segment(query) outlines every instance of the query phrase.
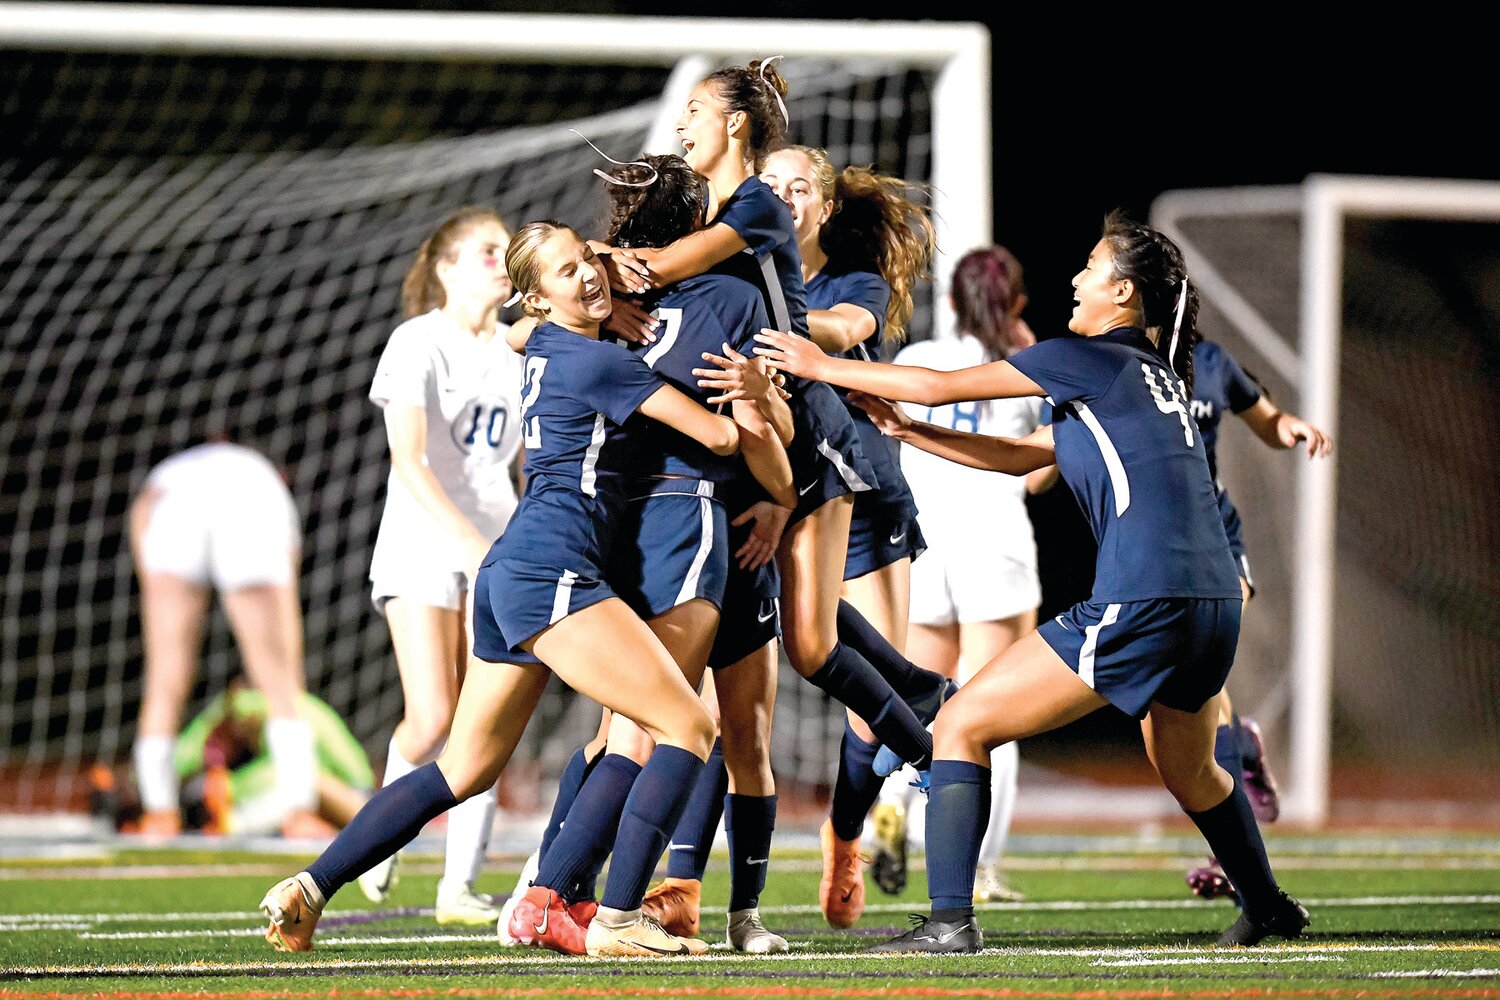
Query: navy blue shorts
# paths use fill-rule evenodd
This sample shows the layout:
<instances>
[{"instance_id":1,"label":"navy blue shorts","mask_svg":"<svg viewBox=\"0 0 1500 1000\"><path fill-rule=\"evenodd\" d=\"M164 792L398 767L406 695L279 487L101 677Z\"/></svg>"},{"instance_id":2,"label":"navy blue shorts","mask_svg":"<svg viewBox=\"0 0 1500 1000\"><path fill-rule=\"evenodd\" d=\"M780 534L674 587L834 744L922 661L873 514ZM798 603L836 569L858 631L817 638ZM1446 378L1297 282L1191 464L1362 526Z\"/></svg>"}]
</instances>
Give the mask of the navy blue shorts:
<instances>
[{"instance_id":1,"label":"navy blue shorts","mask_svg":"<svg viewBox=\"0 0 1500 1000\"><path fill-rule=\"evenodd\" d=\"M639 616L648 621L692 599L703 598L722 608L729 567L729 533L725 508L715 497L715 482L687 479L664 479L637 488L623 513L610 556L608 578L615 591Z\"/></svg>"},{"instance_id":2,"label":"navy blue shorts","mask_svg":"<svg viewBox=\"0 0 1500 1000\"><path fill-rule=\"evenodd\" d=\"M760 569L749 571L740 569L733 555L745 541L751 526L747 524L730 529L729 545L730 563L718 630L707 664L710 669L726 669L780 636L779 599L781 580L774 558Z\"/></svg>"},{"instance_id":3,"label":"navy blue shorts","mask_svg":"<svg viewBox=\"0 0 1500 1000\"><path fill-rule=\"evenodd\" d=\"M1082 680L1120 710L1137 719L1144 717L1152 701L1183 711L1195 712L1222 689L1234 659L1242 612L1240 599L1165 598L1112 604L1085 601L1041 625L1038 630L1044 640Z\"/></svg>"},{"instance_id":4,"label":"navy blue shorts","mask_svg":"<svg viewBox=\"0 0 1500 1000\"><path fill-rule=\"evenodd\" d=\"M536 662L534 658L518 659L517 654L525 654L520 645L570 614L617 596L595 566L585 562L576 570L554 564L502 558L481 567L477 575L474 594L474 655L490 662Z\"/></svg>"},{"instance_id":5,"label":"navy blue shorts","mask_svg":"<svg viewBox=\"0 0 1500 1000\"><path fill-rule=\"evenodd\" d=\"M1236 508L1228 496L1227 491L1220 489L1217 494L1218 508L1239 576L1244 579L1252 596L1256 592L1251 574L1242 534L1242 523Z\"/></svg>"},{"instance_id":6,"label":"navy blue shorts","mask_svg":"<svg viewBox=\"0 0 1500 1000\"><path fill-rule=\"evenodd\" d=\"M844 404L830 386L816 382L805 382L789 402L794 417L795 435L788 454L798 498L788 525L793 525L836 497L872 490L880 484L863 449L858 431Z\"/></svg>"},{"instance_id":7,"label":"navy blue shorts","mask_svg":"<svg viewBox=\"0 0 1500 1000\"><path fill-rule=\"evenodd\" d=\"M855 579L906 558L916 559L927 547L912 507L892 506L880 502L881 497L873 492L857 494L851 524L844 576L845 580Z\"/></svg>"}]
</instances>

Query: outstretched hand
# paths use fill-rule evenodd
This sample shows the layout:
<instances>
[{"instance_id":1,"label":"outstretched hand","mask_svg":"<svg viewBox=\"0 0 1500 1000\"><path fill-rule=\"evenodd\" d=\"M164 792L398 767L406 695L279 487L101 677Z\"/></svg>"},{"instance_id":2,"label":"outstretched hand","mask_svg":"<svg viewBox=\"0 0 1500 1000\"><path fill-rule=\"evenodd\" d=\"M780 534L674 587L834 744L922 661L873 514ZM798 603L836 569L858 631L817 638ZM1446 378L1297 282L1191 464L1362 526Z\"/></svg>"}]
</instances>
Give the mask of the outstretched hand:
<instances>
[{"instance_id":1,"label":"outstretched hand","mask_svg":"<svg viewBox=\"0 0 1500 1000\"><path fill-rule=\"evenodd\" d=\"M774 384L766 369L766 363L756 358L747 357L734 350L727 342L722 345L723 356L704 351L701 358L719 367L694 369L693 374L699 378L698 387L715 391L720 394L707 400L708 404L719 404L740 399L757 400L768 399Z\"/></svg>"},{"instance_id":2,"label":"outstretched hand","mask_svg":"<svg viewBox=\"0 0 1500 1000\"><path fill-rule=\"evenodd\" d=\"M771 366L792 375L820 381L821 366L828 360L828 356L811 339L772 329L764 329L754 338L764 346L755 348L756 354L767 359Z\"/></svg>"},{"instance_id":3,"label":"outstretched hand","mask_svg":"<svg viewBox=\"0 0 1500 1000\"><path fill-rule=\"evenodd\" d=\"M847 398L866 412L877 429L884 435L898 438L912 423L911 418L900 405L870 394L858 391L851 391Z\"/></svg>"},{"instance_id":4,"label":"outstretched hand","mask_svg":"<svg viewBox=\"0 0 1500 1000\"><path fill-rule=\"evenodd\" d=\"M1284 446L1290 449L1296 447L1300 441L1305 443L1308 458L1325 457L1331 452L1333 445L1331 437L1319 428L1289 413L1282 413L1277 421L1276 432L1279 439Z\"/></svg>"}]
</instances>

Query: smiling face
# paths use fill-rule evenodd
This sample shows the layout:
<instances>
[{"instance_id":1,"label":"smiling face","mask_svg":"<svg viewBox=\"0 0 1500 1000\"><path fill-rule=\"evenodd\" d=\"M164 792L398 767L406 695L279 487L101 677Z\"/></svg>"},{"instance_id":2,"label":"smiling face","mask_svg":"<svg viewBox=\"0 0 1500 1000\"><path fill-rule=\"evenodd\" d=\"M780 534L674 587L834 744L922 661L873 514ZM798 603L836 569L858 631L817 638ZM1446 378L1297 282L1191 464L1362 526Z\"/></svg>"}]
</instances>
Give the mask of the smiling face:
<instances>
[{"instance_id":1,"label":"smiling face","mask_svg":"<svg viewBox=\"0 0 1500 1000\"><path fill-rule=\"evenodd\" d=\"M510 298L513 289L503 261L510 241L510 234L500 222L492 220L478 223L457 243L453 245L452 257L438 262L435 268L436 275L444 290L448 302L477 302L487 307Z\"/></svg>"},{"instance_id":2,"label":"smiling face","mask_svg":"<svg viewBox=\"0 0 1500 1000\"><path fill-rule=\"evenodd\" d=\"M711 83L703 81L694 88L674 128L684 148L683 158L699 175L707 175L729 149L729 136L735 123L734 119L743 119L742 112L727 113L725 104Z\"/></svg>"},{"instance_id":3,"label":"smiling face","mask_svg":"<svg viewBox=\"0 0 1500 1000\"><path fill-rule=\"evenodd\" d=\"M831 216L833 205L830 194L823 191L819 181L819 172L811 157L798 149L784 149L768 155L759 176L791 209L800 246L816 239L818 232Z\"/></svg>"},{"instance_id":4,"label":"smiling face","mask_svg":"<svg viewBox=\"0 0 1500 1000\"><path fill-rule=\"evenodd\" d=\"M525 302L554 323L577 332L595 332L612 311L611 297L603 267L591 248L570 230L556 229L536 250L537 288L525 294Z\"/></svg>"},{"instance_id":5,"label":"smiling face","mask_svg":"<svg viewBox=\"0 0 1500 1000\"><path fill-rule=\"evenodd\" d=\"M1075 303L1068 326L1071 331L1086 336L1095 336L1127 323L1138 323L1131 313L1135 291L1133 282L1115 277L1113 259L1109 244L1101 239L1092 250L1084 267L1072 280Z\"/></svg>"}]
</instances>

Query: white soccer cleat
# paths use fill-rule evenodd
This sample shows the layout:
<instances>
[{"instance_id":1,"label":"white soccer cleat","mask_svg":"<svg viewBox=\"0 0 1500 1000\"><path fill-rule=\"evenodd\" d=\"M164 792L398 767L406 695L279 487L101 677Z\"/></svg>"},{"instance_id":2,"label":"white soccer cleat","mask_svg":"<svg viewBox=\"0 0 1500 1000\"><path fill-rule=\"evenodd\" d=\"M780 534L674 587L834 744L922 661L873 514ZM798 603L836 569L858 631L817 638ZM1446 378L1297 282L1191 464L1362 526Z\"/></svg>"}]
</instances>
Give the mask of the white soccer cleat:
<instances>
[{"instance_id":1,"label":"white soccer cleat","mask_svg":"<svg viewBox=\"0 0 1500 1000\"><path fill-rule=\"evenodd\" d=\"M609 924L602 909L589 924L586 940L587 954L596 957L685 957L705 954L708 950L708 943L696 938L686 938L671 934L652 918L636 910L634 919L620 924Z\"/></svg>"},{"instance_id":2,"label":"white soccer cleat","mask_svg":"<svg viewBox=\"0 0 1500 1000\"><path fill-rule=\"evenodd\" d=\"M538 872L540 847L532 852L524 864L517 882L510 895L501 908L497 924L497 937L501 947L513 947L522 944L509 933L510 917L520 899L524 896Z\"/></svg>"},{"instance_id":3,"label":"white soccer cleat","mask_svg":"<svg viewBox=\"0 0 1500 1000\"><path fill-rule=\"evenodd\" d=\"M444 882L439 882L435 913L437 924L444 926L463 926L484 927L495 923L499 918L501 910L489 895L476 893L471 884L462 884L451 888Z\"/></svg>"},{"instance_id":4,"label":"white soccer cleat","mask_svg":"<svg viewBox=\"0 0 1500 1000\"><path fill-rule=\"evenodd\" d=\"M399 852L380 862L359 876L356 881L363 895L371 902L378 903L385 901L394 887L400 880L397 872Z\"/></svg>"},{"instance_id":5,"label":"white soccer cleat","mask_svg":"<svg viewBox=\"0 0 1500 1000\"><path fill-rule=\"evenodd\" d=\"M727 941L735 951L751 954L762 954L785 953L790 949L787 940L765 928L755 907L728 913L727 930Z\"/></svg>"}]
</instances>

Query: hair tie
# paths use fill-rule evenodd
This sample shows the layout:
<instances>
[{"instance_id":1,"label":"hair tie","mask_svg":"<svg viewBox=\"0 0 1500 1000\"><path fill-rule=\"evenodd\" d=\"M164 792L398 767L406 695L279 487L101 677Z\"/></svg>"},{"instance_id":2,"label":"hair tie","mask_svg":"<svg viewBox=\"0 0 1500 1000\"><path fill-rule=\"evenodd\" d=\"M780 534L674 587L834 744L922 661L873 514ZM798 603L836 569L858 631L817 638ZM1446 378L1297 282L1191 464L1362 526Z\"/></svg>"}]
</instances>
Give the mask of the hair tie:
<instances>
[{"instance_id":1,"label":"hair tie","mask_svg":"<svg viewBox=\"0 0 1500 1000\"><path fill-rule=\"evenodd\" d=\"M523 297L523 293L517 289L509 298L502 303L502 308L509 308L520 302Z\"/></svg>"},{"instance_id":2,"label":"hair tie","mask_svg":"<svg viewBox=\"0 0 1500 1000\"><path fill-rule=\"evenodd\" d=\"M1181 291L1176 308L1173 330L1169 345L1169 349L1167 357L1169 365L1175 369L1173 362L1180 333L1181 325L1183 320L1188 293L1188 280L1184 277L1181 281Z\"/></svg>"},{"instance_id":3,"label":"hair tie","mask_svg":"<svg viewBox=\"0 0 1500 1000\"><path fill-rule=\"evenodd\" d=\"M654 183L659 176L657 170L648 163L643 161L619 161L605 153L596 145L575 128L568 130L580 136L592 149L605 159L617 165L623 166L630 165L639 165L650 171L651 175L648 180L635 182L624 180L595 167L593 173L608 183L631 187L646 187Z\"/></svg>"},{"instance_id":4,"label":"hair tie","mask_svg":"<svg viewBox=\"0 0 1500 1000\"><path fill-rule=\"evenodd\" d=\"M779 90L766 78L766 70L773 61L784 59L784 55L775 55L762 60L758 70L760 78L773 95L786 125L790 125L789 115Z\"/></svg>"}]
</instances>

